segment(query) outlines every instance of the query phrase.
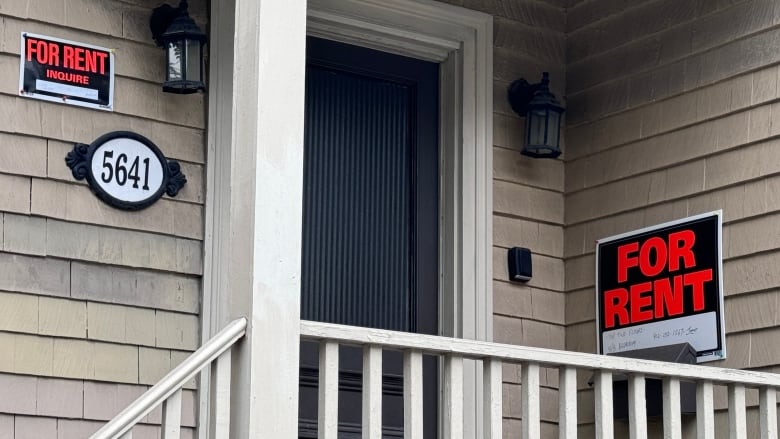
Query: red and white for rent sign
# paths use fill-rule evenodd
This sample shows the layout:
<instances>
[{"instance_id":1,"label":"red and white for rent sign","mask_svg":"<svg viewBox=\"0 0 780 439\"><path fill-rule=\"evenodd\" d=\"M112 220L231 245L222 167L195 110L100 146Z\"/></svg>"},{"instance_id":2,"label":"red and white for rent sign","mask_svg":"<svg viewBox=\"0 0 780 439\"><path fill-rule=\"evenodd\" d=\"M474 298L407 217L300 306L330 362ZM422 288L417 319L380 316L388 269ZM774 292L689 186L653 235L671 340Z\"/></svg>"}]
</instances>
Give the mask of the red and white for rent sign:
<instances>
[{"instance_id":1,"label":"red and white for rent sign","mask_svg":"<svg viewBox=\"0 0 780 439\"><path fill-rule=\"evenodd\" d=\"M699 363L725 358L725 341L723 311L721 237L722 222L721 212L713 212L599 240L596 249L597 336L600 353L613 354L632 350L663 346L688 342L696 350Z\"/></svg>"},{"instance_id":2,"label":"red and white for rent sign","mask_svg":"<svg viewBox=\"0 0 780 439\"><path fill-rule=\"evenodd\" d=\"M113 105L114 73L114 54L106 48L40 35L23 32L21 36L21 52L19 89L21 95L44 100L112 111Z\"/></svg>"}]
</instances>

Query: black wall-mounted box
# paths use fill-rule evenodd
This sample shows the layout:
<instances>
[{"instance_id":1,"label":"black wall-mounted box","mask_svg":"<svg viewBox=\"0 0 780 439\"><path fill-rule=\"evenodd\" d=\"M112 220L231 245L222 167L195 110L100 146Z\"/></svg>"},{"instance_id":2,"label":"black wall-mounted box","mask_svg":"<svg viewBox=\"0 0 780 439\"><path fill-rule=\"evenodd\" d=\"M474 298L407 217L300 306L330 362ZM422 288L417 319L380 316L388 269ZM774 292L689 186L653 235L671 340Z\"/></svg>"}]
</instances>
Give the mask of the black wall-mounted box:
<instances>
[{"instance_id":1,"label":"black wall-mounted box","mask_svg":"<svg viewBox=\"0 0 780 439\"><path fill-rule=\"evenodd\" d=\"M520 247L514 247L509 249L508 256L508 267L509 277L511 281L518 281L525 282L530 280L532 276L532 269L531 252L529 249Z\"/></svg>"}]
</instances>

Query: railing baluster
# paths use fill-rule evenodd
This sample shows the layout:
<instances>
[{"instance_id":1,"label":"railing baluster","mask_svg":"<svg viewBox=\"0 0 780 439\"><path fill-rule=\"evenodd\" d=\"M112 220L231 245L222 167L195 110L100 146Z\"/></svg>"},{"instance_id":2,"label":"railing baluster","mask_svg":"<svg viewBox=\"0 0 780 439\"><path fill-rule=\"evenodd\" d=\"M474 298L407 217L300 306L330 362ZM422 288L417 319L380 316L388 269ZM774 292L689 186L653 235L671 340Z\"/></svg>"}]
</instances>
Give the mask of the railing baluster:
<instances>
[{"instance_id":1,"label":"railing baluster","mask_svg":"<svg viewBox=\"0 0 780 439\"><path fill-rule=\"evenodd\" d=\"M449 439L463 439L463 358L458 355L445 355L444 380L444 433L443 437Z\"/></svg>"},{"instance_id":2,"label":"railing baluster","mask_svg":"<svg viewBox=\"0 0 780 439\"><path fill-rule=\"evenodd\" d=\"M230 432L230 398L231 376L232 362L231 349L222 353L212 367L212 379L213 402L212 411L213 409L212 436L215 439L228 439Z\"/></svg>"},{"instance_id":3,"label":"railing baluster","mask_svg":"<svg viewBox=\"0 0 780 439\"><path fill-rule=\"evenodd\" d=\"M612 373L607 370L597 370L595 374L595 426L597 439L614 439L613 414L613 405Z\"/></svg>"},{"instance_id":4,"label":"railing baluster","mask_svg":"<svg viewBox=\"0 0 780 439\"><path fill-rule=\"evenodd\" d=\"M527 363L522 365L521 375L522 395L521 401L522 409L522 435L523 439L536 439L540 437L540 401L539 378L539 365L534 363Z\"/></svg>"},{"instance_id":5,"label":"railing baluster","mask_svg":"<svg viewBox=\"0 0 780 439\"><path fill-rule=\"evenodd\" d=\"M760 410L760 421L761 439L778 439L777 406L777 402L776 389L772 387L766 386L761 388L759 392Z\"/></svg>"},{"instance_id":6,"label":"railing baluster","mask_svg":"<svg viewBox=\"0 0 780 439\"><path fill-rule=\"evenodd\" d=\"M715 439L714 421L713 384L709 381L701 381L697 383L696 398L697 439Z\"/></svg>"},{"instance_id":7,"label":"railing baluster","mask_svg":"<svg viewBox=\"0 0 780 439\"><path fill-rule=\"evenodd\" d=\"M363 352L363 369L362 438L364 439L381 438L382 434L382 350L381 346L371 345L365 345Z\"/></svg>"},{"instance_id":8,"label":"railing baluster","mask_svg":"<svg viewBox=\"0 0 780 439\"><path fill-rule=\"evenodd\" d=\"M629 413L629 417L630 439L647 439L647 422L645 382L645 376L642 374L634 374L629 376L628 385Z\"/></svg>"},{"instance_id":9,"label":"railing baluster","mask_svg":"<svg viewBox=\"0 0 780 439\"><path fill-rule=\"evenodd\" d=\"M663 381L663 409L664 439L681 439L681 418L680 395L680 381L676 378L665 378Z\"/></svg>"},{"instance_id":10,"label":"railing baluster","mask_svg":"<svg viewBox=\"0 0 780 439\"><path fill-rule=\"evenodd\" d=\"M484 425L484 439L502 439L502 361L496 358L487 358L483 360L483 391L484 400L483 404L484 414L483 427Z\"/></svg>"},{"instance_id":11,"label":"railing baluster","mask_svg":"<svg viewBox=\"0 0 780 439\"><path fill-rule=\"evenodd\" d=\"M319 358L319 378L318 419L318 439L337 439L338 431L338 364L339 348L338 343L326 340L320 343Z\"/></svg>"},{"instance_id":12,"label":"railing baluster","mask_svg":"<svg viewBox=\"0 0 780 439\"><path fill-rule=\"evenodd\" d=\"M182 392L181 387L162 403L162 435L161 433L162 439L179 439L181 428L181 414Z\"/></svg>"},{"instance_id":13,"label":"railing baluster","mask_svg":"<svg viewBox=\"0 0 780 439\"><path fill-rule=\"evenodd\" d=\"M577 373L575 368L567 366L559 368L559 439L576 439L577 435Z\"/></svg>"},{"instance_id":14,"label":"railing baluster","mask_svg":"<svg viewBox=\"0 0 780 439\"><path fill-rule=\"evenodd\" d=\"M747 439L746 411L745 394L745 387L740 384L730 384L728 387L728 401L729 405L728 409L729 417L729 434L730 439Z\"/></svg>"},{"instance_id":15,"label":"railing baluster","mask_svg":"<svg viewBox=\"0 0 780 439\"><path fill-rule=\"evenodd\" d=\"M404 351L404 378L403 382L404 390L404 439L422 439L423 431L423 417L422 354L420 351L412 350Z\"/></svg>"}]
</instances>

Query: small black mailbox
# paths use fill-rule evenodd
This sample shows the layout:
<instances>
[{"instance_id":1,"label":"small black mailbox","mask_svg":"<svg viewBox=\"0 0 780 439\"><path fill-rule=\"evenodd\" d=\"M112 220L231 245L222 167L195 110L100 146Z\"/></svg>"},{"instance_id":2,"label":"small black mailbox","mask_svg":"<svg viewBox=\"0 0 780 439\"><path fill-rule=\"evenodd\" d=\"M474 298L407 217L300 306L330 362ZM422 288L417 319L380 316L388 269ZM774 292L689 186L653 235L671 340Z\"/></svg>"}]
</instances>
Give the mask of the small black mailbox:
<instances>
[{"instance_id":1,"label":"small black mailbox","mask_svg":"<svg viewBox=\"0 0 780 439\"><path fill-rule=\"evenodd\" d=\"M632 358L687 364L696 364L696 351L689 343L684 343L659 347L620 352L610 355ZM628 419L628 409L629 404L628 397L628 378L624 375L615 374L613 378L613 407L615 419ZM647 418L663 416L663 403L662 380L655 378L646 378L645 383ZM692 382L680 382L680 405L682 414L696 414L696 384Z\"/></svg>"}]
</instances>

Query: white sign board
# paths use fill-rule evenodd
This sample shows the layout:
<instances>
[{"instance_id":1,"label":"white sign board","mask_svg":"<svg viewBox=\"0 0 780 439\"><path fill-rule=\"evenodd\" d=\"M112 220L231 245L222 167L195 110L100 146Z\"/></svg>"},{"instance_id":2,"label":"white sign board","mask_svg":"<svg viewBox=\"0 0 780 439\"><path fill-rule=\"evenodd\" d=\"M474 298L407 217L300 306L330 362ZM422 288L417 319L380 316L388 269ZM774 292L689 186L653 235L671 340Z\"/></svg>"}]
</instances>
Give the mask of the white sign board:
<instances>
[{"instance_id":1,"label":"white sign board","mask_svg":"<svg viewBox=\"0 0 780 439\"><path fill-rule=\"evenodd\" d=\"M21 36L21 45L19 89L20 95L37 99L109 111L113 110L114 78L114 53L107 48L46 36L23 32Z\"/></svg>"}]
</instances>

